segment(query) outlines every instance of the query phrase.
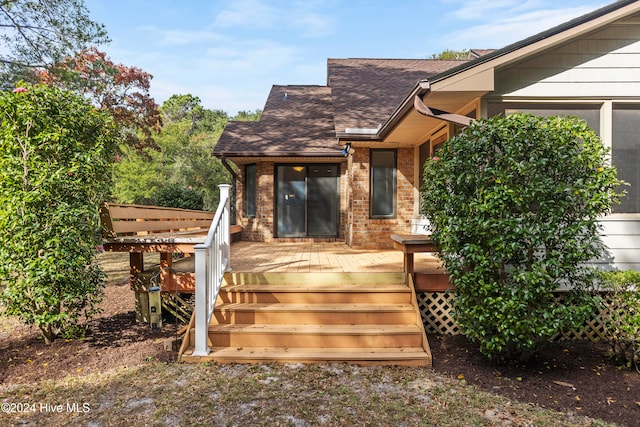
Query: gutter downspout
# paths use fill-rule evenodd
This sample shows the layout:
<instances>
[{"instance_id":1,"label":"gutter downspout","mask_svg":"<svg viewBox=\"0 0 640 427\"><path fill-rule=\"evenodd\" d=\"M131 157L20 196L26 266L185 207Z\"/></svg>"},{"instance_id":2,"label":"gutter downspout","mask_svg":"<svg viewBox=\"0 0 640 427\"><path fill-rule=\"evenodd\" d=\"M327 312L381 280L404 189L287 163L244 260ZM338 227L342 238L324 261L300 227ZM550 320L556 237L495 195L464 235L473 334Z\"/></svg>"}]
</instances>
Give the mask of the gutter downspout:
<instances>
[{"instance_id":1,"label":"gutter downspout","mask_svg":"<svg viewBox=\"0 0 640 427\"><path fill-rule=\"evenodd\" d=\"M231 225L236 225L237 223L235 203L237 194L236 190L237 174L233 169L228 162L224 154L220 158L222 164L225 168L232 176L232 181L231 196L230 198L232 202L230 207L231 213L230 218L231 216Z\"/></svg>"}]
</instances>

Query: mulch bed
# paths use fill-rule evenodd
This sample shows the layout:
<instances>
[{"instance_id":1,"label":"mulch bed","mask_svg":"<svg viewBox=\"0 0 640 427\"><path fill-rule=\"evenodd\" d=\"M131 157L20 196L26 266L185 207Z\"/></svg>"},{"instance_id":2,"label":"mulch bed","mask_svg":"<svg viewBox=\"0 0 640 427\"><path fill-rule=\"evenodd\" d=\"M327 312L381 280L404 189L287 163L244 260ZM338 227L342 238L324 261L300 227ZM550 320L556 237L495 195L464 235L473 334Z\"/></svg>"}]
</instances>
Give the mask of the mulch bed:
<instances>
[{"instance_id":1,"label":"mulch bed","mask_svg":"<svg viewBox=\"0 0 640 427\"><path fill-rule=\"evenodd\" d=\"M553 343L538 356L527 363L499 365L489 361L463 336L452 336L430 335L429 340L433 357L433 366L436 372L464 380L488 392L497 394L536 406L554 410L597 418L627 426L637 426L640 419L640 374L634 370L618 369L607 356L608 346L585 341L577 341Z\"/></svg>"},{"instance_id":2,"label":"mulch bed","mask_svg":"<svg viewBox=\"0 0 640 427\"><path fill-rule=\"evenodd\" d=\"M585 342L558 343L549 347L542 355L527 364L497 365L488 361L463 336L448 336L430 335L429 340L433 356L433 367L436 373L464 381L486 391L537 406L598 418L628 426L637 425L640 415L640 375L637 371L619 370L606 356L607 346ZM128 284L108 285L103 305L103 314L92 321L89 333L84 340L59 340L48 347L42 342L36 329L20 326L9 333L0 333L0 384L28 383L44 379L55 379L70 375L82 375L124 367L138 366L151 360L170 362L175 360L176 353L165 349L164 342L174 336L180 325L168 323L159 331L151 331L147 325L136 324L133 303L133 296Z\"/></svg>"}]
</instances>

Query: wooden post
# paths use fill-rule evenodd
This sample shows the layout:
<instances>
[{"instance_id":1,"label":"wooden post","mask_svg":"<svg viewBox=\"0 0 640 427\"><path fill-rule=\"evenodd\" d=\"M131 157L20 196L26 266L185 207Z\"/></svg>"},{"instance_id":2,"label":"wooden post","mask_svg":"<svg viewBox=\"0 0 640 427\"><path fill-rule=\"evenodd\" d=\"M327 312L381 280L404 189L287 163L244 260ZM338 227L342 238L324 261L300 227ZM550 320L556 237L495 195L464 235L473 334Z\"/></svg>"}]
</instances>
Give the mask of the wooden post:
<instances>
[{"instance_id":1,"label":"wooden post","mask_svg":"<svg viewBox=\"0 0 640 427\"><path fill-rule=\"evenodd\" d=\"M144 269L144 257L142 252L130 252L130 282L133 289L136 275L142 273Z\"/></svg>"},{"instance_id":2,"label":"wooden post","mask_svg":"<svg viewBox=\"0 0 640 427\"><path fill-rule=\"evenodd\" d=\"M148 313L148 295L145 290L141 289L138 283L138 275L142 273L144 269L144 256L142 252L130 252L130 288L134 291L135 301L135 317L137 322L149 322Z\"/></svg>"},{"instance_id":3,"label":"wooden post","mask_svg":"<svg viewBox=\"0 0 640 427\"><path fill-rule=\"evenodd\" d=\"M160 255L160 284L161 290L166 291L176 290L176 284L173 279L172 270L172 253L162 252Z\"/></svg>"}]
</instances>

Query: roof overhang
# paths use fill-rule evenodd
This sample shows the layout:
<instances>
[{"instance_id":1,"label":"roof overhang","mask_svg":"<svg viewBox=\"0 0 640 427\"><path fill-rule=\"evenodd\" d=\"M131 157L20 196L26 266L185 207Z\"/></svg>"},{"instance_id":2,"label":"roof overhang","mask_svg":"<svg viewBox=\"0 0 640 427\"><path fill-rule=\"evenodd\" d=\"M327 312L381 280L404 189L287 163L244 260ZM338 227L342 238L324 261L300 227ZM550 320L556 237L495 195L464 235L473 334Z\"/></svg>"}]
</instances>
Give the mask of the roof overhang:
<instances>
[{"instance_id":1,"label":"roof overhang","mask_svg":"<svg viewBox=\"0 0 640 427\"><path fill-rule=\"evenodd\" d=\"M238 165L261 162L286 163L339 163L345 160L346 156L342 154L338 155L315 156L301 155L270 155L266 156L254 153L250 156L243 156L227 155L226 152L224 156L219 155L217 156L225 161L230 161Z\"/></svg>"},{"instance_id":2,"label":"roof overhang","mask_svg":"<svg viewBox=\"0 0 640 427\"><path fill-rule=\"evenodd\" d=\"M284 151L262 152L248 151L230 152L228 151L223 153L216 152L212 153L219 158L226 157L224 158L239 157L266 157L264 158L273 157L340 157L344 156L338 151L324 152L313 152L313 153L302 151Z\"/></svg>"}]
</instances>

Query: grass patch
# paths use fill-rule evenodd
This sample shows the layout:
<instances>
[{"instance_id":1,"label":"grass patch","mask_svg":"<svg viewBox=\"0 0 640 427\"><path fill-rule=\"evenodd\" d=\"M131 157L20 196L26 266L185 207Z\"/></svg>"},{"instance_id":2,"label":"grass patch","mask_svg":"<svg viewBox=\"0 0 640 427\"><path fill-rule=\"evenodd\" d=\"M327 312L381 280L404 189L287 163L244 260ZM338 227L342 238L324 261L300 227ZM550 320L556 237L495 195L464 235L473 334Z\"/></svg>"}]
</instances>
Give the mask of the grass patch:
<instances>
[{"instance_id":1,"label":"grass patch","mask_svg":"<svg viewBox=\"0 0 640 427\"><path fill-rule=\"evenodd\" d=\"M171 364L150 362L138 367L79 377L72 376L56 381L45 381L29 385L0 387L0 402L35 404L35 410L1 415L0 423L48 425L86 424L105 425L212 425L251 426L360 425L443 425L450 426L493 425L510 422L516 425L551 425L584 426L607 424L585 418L541 409L482 392L462 381L438 376L429 369L377 367L362 367L340 364L316 365L279 364L259 365ZM47 403L53 407L61 404L62 412L47 411Z\"/></svg>"}]
</instances>

